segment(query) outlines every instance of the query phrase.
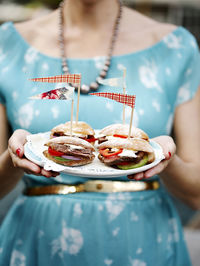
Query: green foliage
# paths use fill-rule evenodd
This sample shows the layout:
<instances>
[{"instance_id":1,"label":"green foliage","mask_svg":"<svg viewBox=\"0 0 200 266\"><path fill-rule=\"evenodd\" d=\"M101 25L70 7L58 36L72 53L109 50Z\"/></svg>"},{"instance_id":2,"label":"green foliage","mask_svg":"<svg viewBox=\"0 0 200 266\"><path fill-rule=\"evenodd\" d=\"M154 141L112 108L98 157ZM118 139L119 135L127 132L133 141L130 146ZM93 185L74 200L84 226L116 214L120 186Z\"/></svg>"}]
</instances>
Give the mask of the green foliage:
<instances>
[{"instance_id":1,"label":"green foliage","mask_svg":"<svg viewBox=\"0 0 200 266\"><path fill-rule=\"evenodd\" d=\"M19 4L23 4L27 6L33 7L37 7L43 5L48 6L46 7L51 8L53 9L57 8L59 4L62 1L60 0L41 0L43 1L34 0L30 1L32 0L14 0L12 1Z\"/></svg>"},{"instance_id":2,"label":"green foliage","mask_svg":"<svg viewBox=\"0 0 200 266\"><path fill-rule=\"evenodd\" d=\"M53 9L58 7L58 6L61 1L62 0L42 0L41 2L43 3L50 8L54 8Z\"/></svg>"}]
</instances>

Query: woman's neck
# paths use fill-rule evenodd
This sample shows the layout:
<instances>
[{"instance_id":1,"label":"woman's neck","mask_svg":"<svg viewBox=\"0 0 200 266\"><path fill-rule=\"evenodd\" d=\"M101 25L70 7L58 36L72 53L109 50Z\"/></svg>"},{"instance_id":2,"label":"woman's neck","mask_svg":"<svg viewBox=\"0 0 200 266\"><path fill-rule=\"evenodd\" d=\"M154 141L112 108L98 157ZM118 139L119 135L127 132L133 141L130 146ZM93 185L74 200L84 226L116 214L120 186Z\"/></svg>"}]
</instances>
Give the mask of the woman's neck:
<instances>
[{"instance_id":1,"label":"woman's neck","mask_svg":"<svg viewBox=\"0 0 200 266\"><path fill-rule=\"evenodd\" d=\"M66 0L64 4L63 12L64 20L64 24L71 28L76 28L76 27L84 29L86 28L95 29L104 28L109 24L113 25L113 22L116 18L119 7L119 5L118 0Z\"/></svg>"}]
</instances>

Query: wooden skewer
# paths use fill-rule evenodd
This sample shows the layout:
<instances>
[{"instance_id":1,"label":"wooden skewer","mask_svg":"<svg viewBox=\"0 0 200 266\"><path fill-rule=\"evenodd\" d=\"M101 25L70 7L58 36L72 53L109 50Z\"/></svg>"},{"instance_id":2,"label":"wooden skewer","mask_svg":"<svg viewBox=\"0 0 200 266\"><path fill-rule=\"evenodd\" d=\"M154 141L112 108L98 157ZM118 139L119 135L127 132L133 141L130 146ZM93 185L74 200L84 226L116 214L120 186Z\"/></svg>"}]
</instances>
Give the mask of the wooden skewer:
<instances>
[{"instance_id":1,"label":"wooden skewer","mask_svg":"<svg viewBox=\"0 0 200 266\"><path fill-rule=\"evenodd\" d=\"M130 139L131 133L132 124L134 111L134 108L132 108L130 121L129 130L128 139Z\"/></svg>"},{"instance_id":2,"label":"wooden skewer","mask_svg":"<svg viewBox=\"0 0 200 266\"><path fill-rule=\"evenodd\" d=\"M78 122L79 108L80 94L80 89L81 85L79 82L78 86L78 90L77 101L77 106L76 119L76 124Z\"/></svg>"},{"instance_id":3,"label":"wooden skewer","mask_svg":"<svg viewBox=\"0 0 200 266\"><path fill-rule=\"evenodd\" d=\"M126 75L126 68L124 68L123 73L124 84L123 85L123 93L125 96L126 92L126 85L125 81ZM125 124L125 104L123 104L123 124Z\"/></svg>"},{"instance_id":4,"label":"wooden skewer","mask_svg":"<svg viewBox=\"0 0 200 266\"><path fill-rule=\"evenodd\" d=\"M72 138L72 134L73 120L73 109L74 103L74 99L72 99L71 106L71 117L70 130L70 135Z\"/></svg>"}]
</instances>

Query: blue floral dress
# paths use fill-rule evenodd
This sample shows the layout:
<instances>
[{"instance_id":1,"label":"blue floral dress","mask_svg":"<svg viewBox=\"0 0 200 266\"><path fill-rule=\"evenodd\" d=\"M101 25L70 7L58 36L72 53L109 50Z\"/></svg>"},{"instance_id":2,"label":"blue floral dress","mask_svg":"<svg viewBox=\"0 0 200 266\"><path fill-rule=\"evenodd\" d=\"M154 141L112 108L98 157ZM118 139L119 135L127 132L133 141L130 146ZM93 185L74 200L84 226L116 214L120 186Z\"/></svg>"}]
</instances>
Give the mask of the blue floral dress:
<instances>
[{"instance_id":1,"label":"blue floral dress","mask_svg":"<svg viewBox=\"0 0 200 266\"><path fill-rule=\"evenodd\" d=\"M104 266L190 266L190 261L184 241L180 221L169 195L163 186L157 190L151 191L116 193L79 193L67 195L38 196L28 197L21 194L10 210L0 229L0 265L5 266L11 265L36 266L64 265L68 266ZM127 70L127 94L136 94L136 103L133 124L147 132L151 138L160 135L171 133L174 114L177 105L189 100L194 96L200 82L200 60L199 51L194 37L182 27L178 27L156 44L144 50L119 56L113 56L107 78L122 76L124 66ZM40 101L28 100L30 96L52 89L52 84L35 83L28 81L29 78L61 74L61 59L44 55L29 45L19 34L12 23L5 23L0 28L0 102L6 106L8 119L13 131L21 127L33 133L45 132L57 125L70 119L71 105L65 101ZM110 100L89 95L81 95L80 103L79 120L88 122L94 129L100 129L112 123L121 123L123 110L121 104ZM97 57L86 59L68 59L70 73L82 73L82 83L88 84L95 80L104 63L105 57ZM88 178L70 176L66 174L61 174L56 178L48 179L31 175L25 175L24 179L28 186L61 183L71 184L88 181ZM121 92L121 89L109 88L101 85L99 91L110 91ZM131 111L127 106L126 111L126 122L129 123ZM119 180L127 180L126 176Z\"/></svg>"}]
</instances>

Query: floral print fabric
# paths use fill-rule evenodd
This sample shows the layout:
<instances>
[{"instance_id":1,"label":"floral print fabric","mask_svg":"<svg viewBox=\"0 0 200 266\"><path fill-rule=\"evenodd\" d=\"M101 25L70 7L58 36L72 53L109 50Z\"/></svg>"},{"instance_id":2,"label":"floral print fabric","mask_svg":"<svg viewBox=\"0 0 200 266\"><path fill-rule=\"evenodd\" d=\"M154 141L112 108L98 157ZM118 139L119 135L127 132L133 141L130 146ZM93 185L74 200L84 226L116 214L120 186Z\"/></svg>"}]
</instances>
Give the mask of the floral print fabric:
<instances>
[{"instance_id":1,"label":"floral print fabric","mask_svg":"<svg viewBox=\"0 0 200 266\"><path fill-rule=\"evenodd\" d=\"M82 193L65 196L52 196L28 197L21 195L11 208L0 230L0 265L23 266L77 265L142 266L171 266L189 266L190 262L185 245L180 222L168 193L162 187L155 191L149 191L126 193ZM171 133L175 108L180 104L191 99L195 94L200 82L199 68L200 64L199 51L194 37L182 27L178 27L159 42L148 49L120 56L113 56L109 71L108 78L123 76L123 68L127 68L127 94L136 95L133 125L142 129L148 133L150 138L160 135ZM24 40L17 31L12 23L5 23L0 28L0 103L6 106L8 119L12 130L22 128L33 133L45 132L57 125L71 119L71 106L70 101L30 101L29 97L42 93L49 90L56 89L56 85L30 82L30 78L53 76L61 74L61 59L42 54ZM112 123L121 123L123 118L123 105L119 103L106 99L89 95L81 95L79 110L79 120L87 122L95 129L100 129ZM96 57L87 59L69 59L68 63L71 73L82 73L82 84L88 84L95 80L104 63L105 57ZM61 183L75 183L84 182L90 179L62 174L53 179L27 175L23 178L28 185L35 185ZM100 86L99 92L110 92L121 93L123 89L114 87ZM126 123L130 122L131 108L126 106ZM127 180L127 176L120 179Z\"/></svg>"}]
</instances>

